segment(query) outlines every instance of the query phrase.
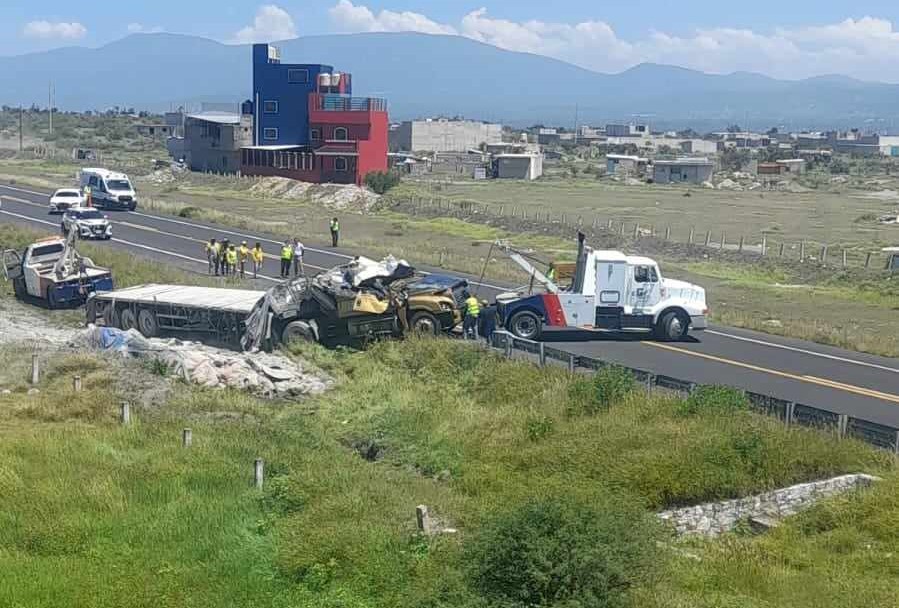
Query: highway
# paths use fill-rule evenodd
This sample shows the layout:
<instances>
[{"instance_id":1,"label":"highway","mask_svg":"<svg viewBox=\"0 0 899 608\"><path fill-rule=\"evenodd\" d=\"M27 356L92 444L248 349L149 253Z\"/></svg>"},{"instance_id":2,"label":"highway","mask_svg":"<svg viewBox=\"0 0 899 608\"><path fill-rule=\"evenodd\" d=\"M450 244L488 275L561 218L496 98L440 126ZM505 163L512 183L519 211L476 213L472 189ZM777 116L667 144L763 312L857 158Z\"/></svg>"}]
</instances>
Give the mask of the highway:
<instances>
[{"instance_id":1,"label":"highway","mask_svg":"<svg viewBox=\"0 0 899 608\"><path fill-rule=\"evenodd\" d=\"M547 333L545 339L556 347L578 354L596 357L660 374L706 384L725 384L899 428L899 359L873 356L807 342L739 329L712 326L708 331L696 333L690 342L664 343L631 337L614 337L577 331L559 331ZM107 212L113 223L113 240L107 245L194 272L206 273L206 263L202 244L211 237L261 243L269 254L277 253L285 236L251 233L192 220L144 213L139 209L135 212ZM48 215L48 193L29 187L0 185L0 222L13 223L54 232L59 230L60 217ZM350 259L354 252L306 242L306 266L315 271L332 267ZM266 263L264 276L256 280L254 287L264 289L277 280L278 262L273 255ZM487 282L478 286L479 295L489 297L509 288ZM445 272L434 268L419 268L424 271Z\"/></svg>"}]
</instances>

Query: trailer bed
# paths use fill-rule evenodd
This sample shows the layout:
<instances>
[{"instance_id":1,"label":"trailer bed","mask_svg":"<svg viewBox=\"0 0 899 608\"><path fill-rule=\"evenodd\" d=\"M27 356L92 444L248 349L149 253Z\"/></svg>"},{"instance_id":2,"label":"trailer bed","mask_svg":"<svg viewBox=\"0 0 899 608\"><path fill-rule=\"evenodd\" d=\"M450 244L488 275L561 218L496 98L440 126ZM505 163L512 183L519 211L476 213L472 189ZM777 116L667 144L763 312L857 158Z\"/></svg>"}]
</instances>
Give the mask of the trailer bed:
<instances>
[{"instance_id":1,"label":"trailer bed","mask_svg":"<svg viewBox=\"0 0 899 608\"><path fill-rule=\"evenodd\" d=\"M258 302L265 296L265 292L248 290L160 284L147 284L143 285L95 294L97 300L146 304L162 304L237 313L249 314Z\"/></svg>"}]
</instances>

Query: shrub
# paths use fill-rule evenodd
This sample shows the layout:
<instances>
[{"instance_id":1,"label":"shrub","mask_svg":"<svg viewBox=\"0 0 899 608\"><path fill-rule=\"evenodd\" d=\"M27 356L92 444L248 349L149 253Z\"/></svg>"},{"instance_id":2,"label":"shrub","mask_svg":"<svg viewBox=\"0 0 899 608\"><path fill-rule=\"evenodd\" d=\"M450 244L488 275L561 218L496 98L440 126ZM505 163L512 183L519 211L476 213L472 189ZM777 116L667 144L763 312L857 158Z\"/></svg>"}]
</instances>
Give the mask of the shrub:
<instances>
[{"instance_id":1,"label":"shrub","mask_svg":"<svg viewBox=\"0 0 899 608\"><path fill-rule=\"evenodd\" d=\"M527 432L529 440L536 442L551 434L554 427L554 419L548 416L545 415L529 418L527 422Z\"/></svg>"},{"instance_id":2,"label":"shrub","mask_svg":"<svg viewBox=\"0 0 899 608\"><path fill-rule=\"evenodd\" d=\"M595 374L594 378L596 405L600 408L606 408L624 399L635 387L635 381L632 373L625 368L613 365L604 367Z\"/></svg>"},{"instance_id":3,"label":"shrub","mask_svg":"<svg viewBox=\"0 0 899 608\"><path fill-rule=\"evenodd\" d=\"M722 386L699 386L689 397L678 404L678 413L685 416L701 414L722 414L733 413L748 409L748 400L742 392L733 388Z\"/></svg>"},{"instance_id":4,"label":"shrub","mask_svg":"<svg viewBox=\"0 0 899 608\"><path fill-rule=\"evenodd\" d=\"M194 218L201 214L201 209L192 206L188 206L181 209L178 213L178 217L190 219Z\"/></svg>"},{"instance_id":5,"label":"shrub","mask_svg":"<svg viewBox=\"0 0 899 608\"><path fill-rule=\"evenodd\" d=\"M646 579L654 564L656 528L645 514L618 501L599 505L559 497L532 501L496 516L485 524L480 533L466 549L472 586L483 596L497 605L512 607L539 607L562 606L574 608L601 608L621 605L628 588Z\"/></svg>"},{"instance_id":6,"label":"shrub","mask_svg":"<svg viewBox=\"0 0 899 608\"><path fill-rule=\"evenodd\" d=\"M400 178L397 174L390 172L385 172L378 171L368 173L364 179L364 183L369 189L378 194L384 194L391 189L400 183Z\"/></svg>"}]
</instances>

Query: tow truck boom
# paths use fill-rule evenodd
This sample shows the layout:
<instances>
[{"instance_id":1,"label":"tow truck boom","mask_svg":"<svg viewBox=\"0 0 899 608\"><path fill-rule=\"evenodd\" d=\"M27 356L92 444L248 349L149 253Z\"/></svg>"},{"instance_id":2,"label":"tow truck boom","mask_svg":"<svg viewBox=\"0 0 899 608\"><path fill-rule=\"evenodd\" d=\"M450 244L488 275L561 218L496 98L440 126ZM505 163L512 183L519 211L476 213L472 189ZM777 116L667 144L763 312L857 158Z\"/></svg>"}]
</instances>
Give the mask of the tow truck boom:
<instances>
[{"instance_id":1,"label":"tow truck boom","mask_svg":"<svg viewBox=\"0 0 899 608\"><path fill-rule=\"evenodd\" d=\"M546 276L530 263L523 253L510 246L506 241L495 241L495 246L506 254L511 260L515 262L533 278L545 287L548 293L559 293L559 288L556 283Z\"/></svg>"}]
</instances>

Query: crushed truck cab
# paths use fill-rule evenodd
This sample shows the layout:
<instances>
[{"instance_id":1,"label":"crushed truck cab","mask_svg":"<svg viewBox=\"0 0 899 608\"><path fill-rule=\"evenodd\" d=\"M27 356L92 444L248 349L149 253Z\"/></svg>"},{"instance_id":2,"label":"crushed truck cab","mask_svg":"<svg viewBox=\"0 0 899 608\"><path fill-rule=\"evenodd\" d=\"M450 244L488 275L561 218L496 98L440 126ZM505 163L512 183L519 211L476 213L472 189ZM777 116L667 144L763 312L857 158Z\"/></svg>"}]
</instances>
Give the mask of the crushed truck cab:
<instances>
[{"instance_id":1,"label":"crushed truck cab","mask_svg":"<svg viewBox=\"0 0 899 608\"><path fill-rule=\"evenodd\" d=\"M6 279L12 281L16 297L23 300L30 298L45 302L48 308L82 305L93 292L113 290L113 283L110 270L96 266L89 258L82 257L75 251L73 243L74 235L66 239L59 237L48 237L31 244L22 252L10 250L3 251L3 266Z\"/></svg>"},{"instance_id":2,"label":"crushed truck cab","mask_svg":"<svg viewBox=\"0 0 899 608\"><path fill-rule=\"evenodd\" d=\"M619 251L593 250L584 245L583 235L579 235L578 259L571 287L562 291L550 280L531 267L531 274L546 286L546 293L528 295L508 294L498 298L500 319L507 330L520 338L539 339L544 327L627 332L633 331L650 332L660 339L677 340L685 338L690 330L706 329L708 310L705 291L702 287L682 281L664 278L657 263L650 258L627 255ZM522 255L513 253L513 258L521 264Z\"/></svg>"}]
</instances>

